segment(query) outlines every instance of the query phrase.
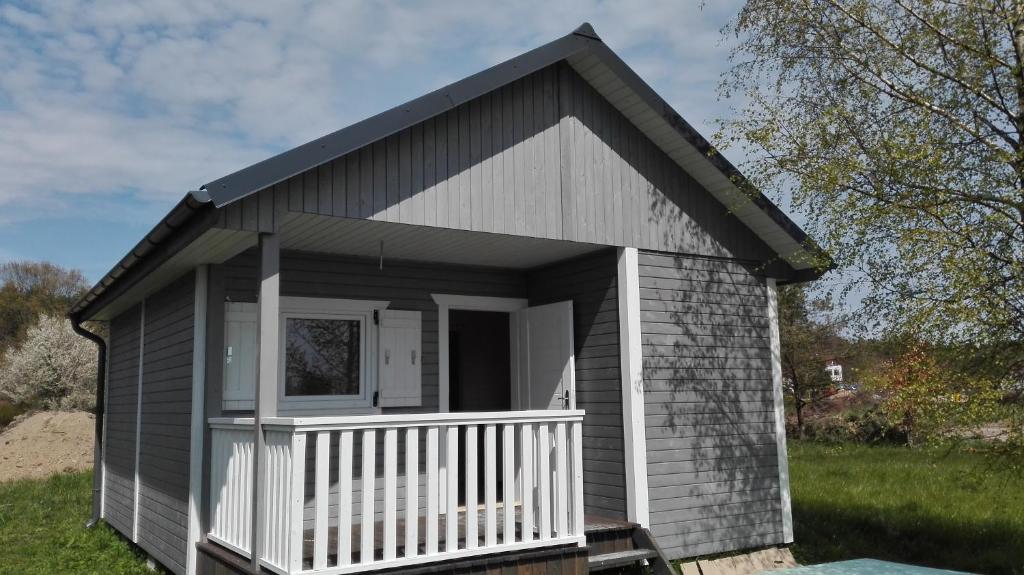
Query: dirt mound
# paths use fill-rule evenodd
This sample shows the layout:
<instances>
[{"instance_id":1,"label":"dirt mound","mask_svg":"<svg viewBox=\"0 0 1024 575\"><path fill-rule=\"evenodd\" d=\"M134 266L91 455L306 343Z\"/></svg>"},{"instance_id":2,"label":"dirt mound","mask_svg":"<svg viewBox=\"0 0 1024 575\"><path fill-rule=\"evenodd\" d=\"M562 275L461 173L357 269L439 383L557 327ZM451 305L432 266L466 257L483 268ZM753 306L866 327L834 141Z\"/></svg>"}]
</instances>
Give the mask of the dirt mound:
<instances>
[{"instance_id":1,"label":"dirt mound","mask_svg":"<svg viewBox=\"0 0 1024 575\"><path fill-rule=\"evenodd\" d=\"M29 478L42 478L56 473L90 469L93 463L93 449L94 415L86 412L40 412L24 416L0 433L0 482Z\"/></svg>"}]
</instances>

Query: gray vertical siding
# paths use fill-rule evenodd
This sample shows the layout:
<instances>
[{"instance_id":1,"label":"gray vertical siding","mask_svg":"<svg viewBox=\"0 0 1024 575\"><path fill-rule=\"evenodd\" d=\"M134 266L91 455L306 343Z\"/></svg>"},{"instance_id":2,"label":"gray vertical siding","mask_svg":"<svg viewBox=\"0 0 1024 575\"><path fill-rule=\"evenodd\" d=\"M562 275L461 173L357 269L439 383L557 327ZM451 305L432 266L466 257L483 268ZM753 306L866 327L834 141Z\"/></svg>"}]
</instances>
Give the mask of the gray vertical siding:
<instances>
[{"instance_id":1,"label":"gray vertical siding","mask_svg":"<svg viewBox=\"0 0 1024 575\"><path fill-rule=\"evenodd\" d=\"M528 275L529 297L531 306L567 300L573 300L577 408L585 410L583 431L584 469L584 502L586 513L621 519L626 517L621 393L620 388L619 334L617 288L617 259L614 249L600 254L580 258L531 271Z\"/></svg>"},{"instance_id":2,"label":"gray vertical siding","mask_svg":"<svg viewBox=\"0 0 1024 575\"><path fill-rule=\"evenodd\" d=\"M782 525L776 447L765 280L739 262L641 252L639 264L649 490L652 532L671 557L689 557L782 542Z\"/></svg>"},{"instance_id":3,"label":"gray vertical siding","mask_svg":"<svg viewBox=\"0 0 1024 575\"><path fill-rule=\"evenodd\" d=\"M183 573L185 568L188 522L189 463L195 279L193 273L189 273L146 299L139 463L139 499L138 544L172 572Z\"/></svg>"},{"instance_id":4,"label":"gray vertical siding","mask_svg":"<svg viewBox=\"0 0 1024 575\"><path fill-rule=\"evenodd\" d=\"M107 386L106 437L105 454L104 519L113 527L128 537L132 536L134 508L135 451L139 353L140 306L136 305L110 321L109 352L109 374Z\"/></svg>"},{"instance_id":5,"label":"gray vertical siding","mask_svg":"<svg viewBox=\"0 0 1024 575\"><path fill-rule=\"evenodd\" d=\"M592 87L570 65L559 62L437 116L270 187L221 209L220 227L273 232L289 211L574 241L673 252L764 261L777 260L773 251ZM790 269L783 263L773 263L782 273Z\"/></svg>"}]
</instances>

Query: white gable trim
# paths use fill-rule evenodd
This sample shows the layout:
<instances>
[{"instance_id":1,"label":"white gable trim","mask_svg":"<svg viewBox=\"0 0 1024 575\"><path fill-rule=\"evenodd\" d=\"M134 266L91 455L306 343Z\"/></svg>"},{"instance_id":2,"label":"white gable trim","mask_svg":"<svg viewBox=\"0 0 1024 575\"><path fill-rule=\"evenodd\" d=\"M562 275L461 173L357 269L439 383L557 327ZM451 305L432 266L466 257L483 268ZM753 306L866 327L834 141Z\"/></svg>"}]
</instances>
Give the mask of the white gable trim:
<instances>
[{"instance_id":1,"label":"white gable trim","mask_svg":"<svg viewBox=\"0 0 1024 575\"><path fill-rule=\"evenodd\" d=\"M766 287L768 306L767 312L769 320L772 376L772 383L775 417L775 427L781 499L783 543L790 543L794 540L786 435L784 402L782 384L781 351L778 314L778 293L775 278L767 278Z\"/></svg>"}]
</instances>

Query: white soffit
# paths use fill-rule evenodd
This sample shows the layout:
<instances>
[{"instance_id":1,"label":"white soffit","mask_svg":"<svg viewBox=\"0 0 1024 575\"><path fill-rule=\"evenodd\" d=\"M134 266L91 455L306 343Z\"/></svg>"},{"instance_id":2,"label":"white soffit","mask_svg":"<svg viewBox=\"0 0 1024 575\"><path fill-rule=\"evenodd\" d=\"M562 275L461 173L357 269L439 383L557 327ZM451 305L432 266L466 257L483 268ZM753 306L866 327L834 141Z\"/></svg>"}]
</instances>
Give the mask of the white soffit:
<instances>
[{"instance_id":1,"label":"white soffit","mask_svg":"<svg viewBox=\"0 0 1024 575\"><path fill-rule=\"evenodd\" d=\"M281 249L371 257L380 257L382 241L385 266L390 259L522 269L526 269L605 249L603 245L442 228L306 214L290 213L281 229Z\"/></svg>"},{"instance_id":2,"label":"white soffit","mask_svg":"<svg viewBox=\"0 0 1024 575\"><path fill-rule=\"evenodd\" d=\"M159 267L148 274L123 293L116 297L107 305L89 316L90 320L109 320L191 270L202 264L221 263L256 244L257 234L253 232L211 228L171 257Z\"/></svg>"},{"instance_id":3,"label":"white soffit","mask_svg":"<svg viewBox=\"0 0 1024 575\"><path fill-rule=\"evenodd\" d=\"M588 52L568 58L568 62L580 75L639 129L769 246L779 254L795 269L807 269L813 267L812 258L806 257L806 250L759 207L700 152L688 142L655 110L646 103L597 57Z\"/></svg>"}]
</instances>

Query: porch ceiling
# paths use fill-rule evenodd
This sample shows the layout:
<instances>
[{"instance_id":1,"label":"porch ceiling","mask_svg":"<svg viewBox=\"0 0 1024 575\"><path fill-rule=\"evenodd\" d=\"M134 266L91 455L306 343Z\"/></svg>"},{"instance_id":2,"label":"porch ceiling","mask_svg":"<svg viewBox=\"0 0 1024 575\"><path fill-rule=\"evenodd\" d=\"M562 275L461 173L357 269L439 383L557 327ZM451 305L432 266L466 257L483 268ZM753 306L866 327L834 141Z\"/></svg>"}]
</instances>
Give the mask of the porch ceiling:
<instances>
[{"instance_id":1,"label":"porch ceiling","mask_svg":"<svg viewBox=\"0 0 1024 575\"><path fill-rule=\"evenodd\" d=\"M332 217L309 214L290 214L281 229L281 244L283 249L373 257L380 256L382 241L385 264L388 259L415 260L442 263L489 266L517 269L526 269L605 249L603 245L441 228L426 226Z\"/></svg>"}]
</instances>

